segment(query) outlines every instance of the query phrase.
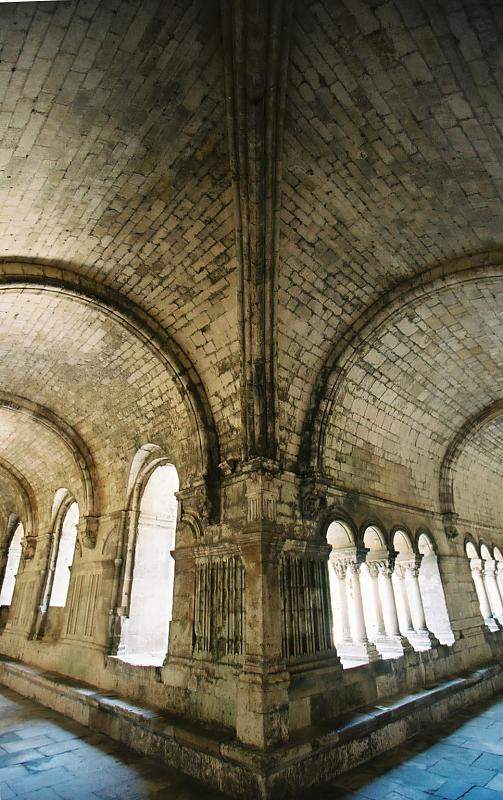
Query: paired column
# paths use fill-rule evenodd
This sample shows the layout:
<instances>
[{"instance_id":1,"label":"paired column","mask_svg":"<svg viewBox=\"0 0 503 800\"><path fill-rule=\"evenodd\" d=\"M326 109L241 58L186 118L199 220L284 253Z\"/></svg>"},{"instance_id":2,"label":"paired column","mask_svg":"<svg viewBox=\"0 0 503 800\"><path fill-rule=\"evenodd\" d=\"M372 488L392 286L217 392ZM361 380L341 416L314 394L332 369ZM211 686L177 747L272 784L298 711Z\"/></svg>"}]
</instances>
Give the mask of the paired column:
<instances>
[{"instance_id":1,"label":"paired column","mask_svg":"<svg viewBox=\"0 0 503 800\"><path fill-rule=\"evenodd\" d=\"M496 562L493 560L484 560L483 577L485 587L492 615L499 623L503 625L503 605L496 577Z\"/></svg>"},{"instance_id":2,"label":"paired column","mask_svg":"<svg viewBox=\"0 0 503 800\"><path fill-rule=\"evenodd\" d=\"M338 628L343 632L343 638L336 643L339 656L344 663L367 663L381 658L375 645L368 640L365 621L360 579L360 570L366 556L366 550L359 551L354 548L349 548L342 551L333 551L331 557L331 564L336 573L339 587L339 612L341 616L341 623Z\"/></svg>"},{"instance_id":3,"label":"paired column","mask_svg":"<svg viewBox=\"0 0 503 800\"><path fill-rule=\"evenodd\" d=\"M500 592L500 596L501 596L503 600L503 561L496 561L495 564L496 570L495 572L497 584Z\"/></svg>"},{"instance_id":4,"label":"paired column","mask_svg":"<svg viewBox=\"0 0 503 800\"><path fill-rule=\"evenodd\" d=\"M383 560L368 562L369 571L372 581L376 585L378 597L376 608L378 638L375 643L380 653L386 657L398 657L403 655L404 651L410 649L410 644L401 634L399 625L397 608L392 581L393 567L394 560L390 558ZM383 626L382 635L378 616L382 617Z\"/></svg>"},{"instance_id":5,"label":"paired column","mask_svg":"<svg viewBox=\"0 0 503 800\"><path fill-rule=\"evenodd\" d=\"M330 584L336 600L337 614L334 618L334 640L337 645L350 643L352 641L349 623L349 617L346 587L346 579L347 565L343 561L331 560L329 566L331 578Z\"/></svg>"},{"instance_id":6,"label":"paired column","mask_svg":"<svg viewBox=\"0 0 503 800\"><path fill-rule=\"evenodd\" d=\"M430 649L432 645L436 643L436 639L427 628L419 581L419 572L422 556L417 555L410 559L403 560L396 566L395 571L397 575L403 608L404 632L415 650L420 651Z\"/></svg>"},{"instance_id":7,"label":"paired column","mask_svg":"<svg viewBox=\"0 0 503 800\"><path fill-rule=\"evenodd\" d=\"M498 625L492 614L491 608L483 575L484 571L484 562L480 559L471 559L470 564L471 572L478 600L481 614L488 628L492 631L498 630Z\"/></svg>"}]
</instances>

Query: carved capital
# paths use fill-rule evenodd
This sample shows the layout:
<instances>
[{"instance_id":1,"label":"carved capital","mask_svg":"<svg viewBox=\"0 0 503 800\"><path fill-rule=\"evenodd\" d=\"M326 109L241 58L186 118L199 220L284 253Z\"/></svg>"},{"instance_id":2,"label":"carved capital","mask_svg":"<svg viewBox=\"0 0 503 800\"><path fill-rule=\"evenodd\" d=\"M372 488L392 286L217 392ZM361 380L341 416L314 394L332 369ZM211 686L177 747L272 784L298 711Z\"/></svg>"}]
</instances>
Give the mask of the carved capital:
<instances>
[{"instance_id":1,"label":"carved capital","mask_svg":"<svg viewBox=\"0 0 503 800\"><path fill-rule=\"evenodd\" d=\"M420 567L423 556L419 554L405 560L402 560L396 564L395 571L398 567L404 577L407 573L408 574L416 578L418 577Z\"/></svg>"},{"instance_id":2,"label":"carved capital","mask_svg":"<svg viewBox=\"0 0 503 800\"><path fill-rule=\"evenodd\" d=\"M484 566L483 567L484 575L494 575L496 572L496 562L493 560L484 560L483 564Z\"/></svg>"},{"instance_id":3,"label":"carved capital","mask_svg":"<svg viewBox=\"0 0 503 800\"><path fill-rule=\"evenodd\" d=\"M470 558L470 567L472 572L479 573L482 575L484 570L484 561L481 559L476 558L472 558L471 560Z\"/></svg>"},{"instance_id":4,"label":"carved capital","mask_svg":"<svg viewBox=\"0 0 503 800\"><path fill-rule=\"evenodd\" d=\"M381 562L373 561L367 561L367 566L369 573L372 578L377 578L380 572L381 572L380 565L381 567Z\"/></svg>"},{"instance_id":5,"label":"carved capital","mask_svg":"<svg viewBox=\"0 0 503 800\"><path fill-rule=\"evenodd\" d=\"M384 561L377 562L378 572L382 575L390 580L393 573L394 567L394 562Z\"/></svg>"},{"instance_id":6,"label":"carved capital","mask_svg":"<svg viewBox=\"0 0 503 800\"><path fill-rule=\"evenodd\" d=\"M346 576L348 564L349 562L343 559L339 559L337 560L331 560L330 562L333 569L337 576L340 580L344 580Z\"/></svg>"},{"instance_id":7,"label":"carved capital","mask_svg":"<svg viewBox=\"0 0 503 800\"><path fill-rule=\"evenodd\" d=\"M177 495L179 502L179 520L177 526L178 533L182 533L183 530L196 540L201 539L204 535L206 527L211 524L214 519L215 511L215 506L210 489L206 480L202 480L195 484L179 491Z\"/></svg>"}]
</instances>

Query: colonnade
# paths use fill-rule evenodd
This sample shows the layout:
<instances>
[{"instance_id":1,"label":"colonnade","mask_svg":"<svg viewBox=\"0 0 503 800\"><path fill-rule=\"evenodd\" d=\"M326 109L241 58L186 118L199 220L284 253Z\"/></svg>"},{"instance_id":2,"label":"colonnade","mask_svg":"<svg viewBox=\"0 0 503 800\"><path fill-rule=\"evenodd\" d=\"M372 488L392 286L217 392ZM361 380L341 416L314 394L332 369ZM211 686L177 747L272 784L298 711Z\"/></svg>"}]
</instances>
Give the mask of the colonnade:
<instances>
[{"instance_id":1,"label":"colonnade","mask_svg":"<svg viewBox=\"0 0 503 800\"><path fill-rule=\"evenodd\" d=\"M471 572L481 613L487 627L493 631L503 628L503 560L494 559L486 546L482 545L480 555L472 542L468 542L466 546L466 552L470 562Z\"/></svg>"},{"instance_id":2,"label":"colonnade","mask_svg":"<svg viewBox=\"0 0 503 800\"><path fill-rule=\"evenodd\" d=\"M365 548L350 553L347 548L341 551L333 549L330 556L331 584L335 624L334 631L335 644L343 663L368 662L381 657L398 657L408 648L412 647L417 650L430 649L434 639L427 626L419 579L419 570L422 556L418 555L395 562L393 557L375 559L368 555ZM367 602L363 602L362 583L365 583L365 594Z\"/></svg>"}]
</instances>

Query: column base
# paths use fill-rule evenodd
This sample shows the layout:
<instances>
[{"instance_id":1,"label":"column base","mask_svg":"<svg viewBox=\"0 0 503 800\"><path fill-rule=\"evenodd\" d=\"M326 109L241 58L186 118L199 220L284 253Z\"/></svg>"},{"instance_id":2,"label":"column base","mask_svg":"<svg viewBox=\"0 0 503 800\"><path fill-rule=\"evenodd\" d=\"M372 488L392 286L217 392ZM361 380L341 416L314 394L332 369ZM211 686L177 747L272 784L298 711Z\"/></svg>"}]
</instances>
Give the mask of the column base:
<instances>
[{"instance_id":1,"label":"column base","mask_svg":"<svg viewBox=\"0 0 503 800\"><path fill-rule=\"evenodd\" d=\"M494 617L490 617L484 620L485 624L487 627L491 632L495 632L501 629L503 626L500 621L499 625L498 622Z\"/></svg>"},{"instance_id":2,"label":"column base","mask_svg":"<svg viewBox=\"0 0 503 800\"><path fill-rule=\"evenodd\" d=\"M418 631L412 630L406 634L408 640L412 646L416 651L423 651L428 650L435 646L439 645L439 641L437 639L430 631L424 629Z\"/></svg>"},{"instance_id":3,"label":"column base","mask_svg":"<svg viewBox=\"0 0 503 800\"><path fill-rule=\"evenodd\" d=\"M370 642L362 642L358 643L348 642L342 642L336 645L337 652L343 664L355 664L369 663L381 659L382 657L374 644Z\"/></svg>"},{"instance_id":4,"label":"column base","mask_svg":"<svg viewBox=\"0 0 503 800\"><path fill-rule=\"evenodd\" d=\"M374 643L378 651L383 658L395 658L402 657L404 653L413 649L408 639L400 635L394 636L383 636L375 639Z\"/></svg>"}]
</instances>

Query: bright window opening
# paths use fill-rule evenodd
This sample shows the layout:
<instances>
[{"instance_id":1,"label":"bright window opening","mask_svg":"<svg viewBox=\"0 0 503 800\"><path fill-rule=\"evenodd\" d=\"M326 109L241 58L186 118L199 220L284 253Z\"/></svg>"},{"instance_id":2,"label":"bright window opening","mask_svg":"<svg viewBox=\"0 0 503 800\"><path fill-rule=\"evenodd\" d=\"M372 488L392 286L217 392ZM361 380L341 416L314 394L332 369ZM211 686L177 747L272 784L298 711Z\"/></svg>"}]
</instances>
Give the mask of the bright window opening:
<instances>
[{"instance_id":1,"label":"bright window opening","mask_svg":"<svg viewBox=\"0 0 503 800\"><path fill-rule=\"evenodd\" d=\"M69 507L63 519L52 588L49 605L53 607L65 607L70 581L70 570L73 561L77 536L77 527L79 519L79 511L77 503L73 502Z\"/></svg>"},{"instance_id":2,"label":"bright window opening","mask_svg":"<svg viewBox=\"0 0 503 800\"><path fill-rule=\"evenodd\" d=\"M121 644L119 651L123 659L131 663L143 665L162 665L166 654L172 610L174 579L174 561L170 553L175 544L177 505L176 493L179 486L178 474L174 465L163 465L156 468L146 484L140 503L129 612L129 616L124 622Z\"/></svg>"},{"instance_id":3,"label":"bright window opening","mask_svg":"<svg viewBox=\"0 0 503 800\"><path fill-rule=\"evenodd\" d=\"M2 588L0 594L0 606L10 606L14 592L16 578L21 558L21 545L24 534L24 529L22 523L19 523L13 535L9 548L7 561Z\"/></svg>"}]
</instances>

